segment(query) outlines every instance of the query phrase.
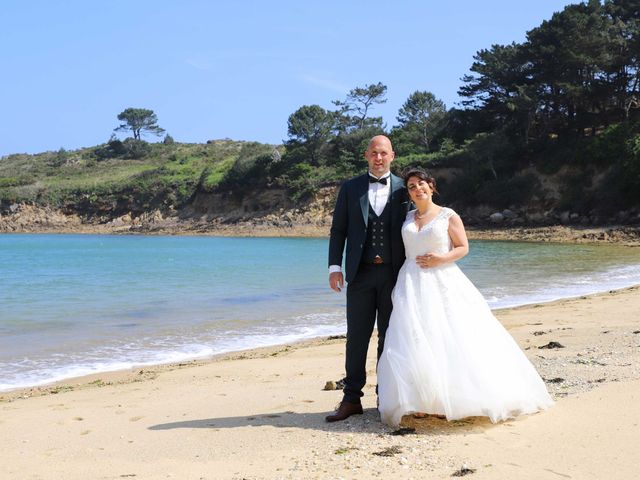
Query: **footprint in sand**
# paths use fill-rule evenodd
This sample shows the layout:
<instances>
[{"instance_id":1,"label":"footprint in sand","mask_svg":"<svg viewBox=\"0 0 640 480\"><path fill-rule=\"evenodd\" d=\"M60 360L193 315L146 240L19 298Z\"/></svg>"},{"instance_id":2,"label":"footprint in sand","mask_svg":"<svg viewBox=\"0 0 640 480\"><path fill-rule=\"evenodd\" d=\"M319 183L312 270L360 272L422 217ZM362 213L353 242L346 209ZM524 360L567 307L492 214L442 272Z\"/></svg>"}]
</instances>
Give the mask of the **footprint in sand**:
<instances>
[{"instance_id":1,"label":"footprint in sand","mask_svg":"<svg viewBox=\"0 0 640 480\"><path fill-rule=\"evenodd\" d=\"M129 419L130 422L134 422L138 421L144 417L141 416L134 416Z\"/></svg>"}]
</instances>

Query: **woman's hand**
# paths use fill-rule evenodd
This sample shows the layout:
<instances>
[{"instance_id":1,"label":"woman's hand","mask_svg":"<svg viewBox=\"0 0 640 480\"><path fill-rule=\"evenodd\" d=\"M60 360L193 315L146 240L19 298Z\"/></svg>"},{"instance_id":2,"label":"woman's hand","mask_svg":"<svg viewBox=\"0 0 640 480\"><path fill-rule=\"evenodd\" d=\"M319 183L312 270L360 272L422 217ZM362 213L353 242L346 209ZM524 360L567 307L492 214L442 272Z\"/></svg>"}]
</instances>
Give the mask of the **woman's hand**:
<instances>
[{"instance_id":1,"label":"woman's hand","mask_svg":"<svg viewBox=\"0 0 640 480\"><path fill-rule=\"evenodd\" d=\"M420 267L425 268L431 268L436 267L448 262L444 255L433 253L426 253L428 254L417 256L416 258L416 262Z\"/></svg>"}]
</instances>

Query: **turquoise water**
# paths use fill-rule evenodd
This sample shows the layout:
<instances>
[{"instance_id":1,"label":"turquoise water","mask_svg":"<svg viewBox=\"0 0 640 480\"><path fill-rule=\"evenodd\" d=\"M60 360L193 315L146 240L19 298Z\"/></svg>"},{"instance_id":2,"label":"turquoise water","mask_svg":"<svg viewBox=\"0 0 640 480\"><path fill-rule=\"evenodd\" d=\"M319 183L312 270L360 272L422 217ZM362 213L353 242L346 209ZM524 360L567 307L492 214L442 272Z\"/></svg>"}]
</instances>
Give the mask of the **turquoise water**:
<instances>
[{"instance_id":1,"label":"turquoise water","mask_svg":"<svg viewBox=\"0 0 640 480\"><path fill-rule=\"evenodd\" d=\"M80 235L0 235L0 390L31 386L91 373L206 356L246 348L285 343L299 339L344 333L344 294L336 294L328 289L326 261L327 239L236 238ZM470 255L458 263L495 308L537 302L601 291L640 283L640 249L614 246L560 245L507 242L473 242Z\"/></svg>"}]
</instances>

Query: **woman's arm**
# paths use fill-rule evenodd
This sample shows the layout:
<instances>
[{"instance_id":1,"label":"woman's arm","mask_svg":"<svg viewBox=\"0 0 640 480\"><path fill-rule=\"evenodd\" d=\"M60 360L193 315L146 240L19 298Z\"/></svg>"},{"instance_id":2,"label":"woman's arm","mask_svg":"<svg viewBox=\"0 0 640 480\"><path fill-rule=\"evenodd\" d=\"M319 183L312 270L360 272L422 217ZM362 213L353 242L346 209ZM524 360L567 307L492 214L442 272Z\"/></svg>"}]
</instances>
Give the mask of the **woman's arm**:
<instances>
[{"instance_id":1,"label":"woman's arm","mask_svg":"<svg viewBox=\"0 0 640 480\"><path fill-rule=\"evenodd\" d=\"M453 247L444 257L447 257L447 261L455 261L467 255L469 251L469 245L465 229L462 221L459 215L453 215L449 220L449 226L448 231Z\"/></svg>"}]
</instances>

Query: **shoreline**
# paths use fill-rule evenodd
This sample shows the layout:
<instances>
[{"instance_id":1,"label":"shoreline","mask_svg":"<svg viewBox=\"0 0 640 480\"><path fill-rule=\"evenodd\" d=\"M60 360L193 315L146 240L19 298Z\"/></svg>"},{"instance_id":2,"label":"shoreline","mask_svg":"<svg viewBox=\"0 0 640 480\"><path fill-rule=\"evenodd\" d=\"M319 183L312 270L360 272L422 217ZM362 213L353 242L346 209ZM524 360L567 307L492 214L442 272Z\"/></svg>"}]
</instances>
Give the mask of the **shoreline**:
<instances>
[{"instance_id":1,"label":"shoreline","mask_svg":"<svg viewBox=\"0 0 640 480\"><path fill-rule=\"evenodd\" d=\"M327 341L346 338L344 333L326 336L317 336L264 346L243 348L204 356L188 357L178 361L136 364L129 367L102 371L72 376L58 380L47 381L43 383L0 390L0 404L4 401L12 401L17 398L25 398L85 387L104 377L115 377L119 383L124 375L127 379L130 373L154 372L207 364L212 362L229 360L241 358L262 358L277 353L280 349L303 348L323 343ZM499 316L510 311L545 306L551 306L580 299L584 299L628 291L640 290L640 283L634 285L582 294L523 304L492 308L494 315Z\"/></svg>"},{"instance_id":2,"label":"shoreline","mask_svg":"<svg viewBox=\"0 0 640 480\"><path fill-rule=\"evenodd\" d=\"M131 375L147 374L206 365L217 362L253 358L265 358L289 351L307 348L332 342L340 342L346 338L345 333L326 336L319 336L259 347L251 347L208 355L203 357L185 358L184 360L134 365L130 367L86 374L49 382L45 384L14 388L7 390L0 391L0 403L17 399L52 394L77 388L84 388L96 384L96 379L103 377L115 377L107 382L100 382L105 384L126 382L132 380ZM512 306L494 308L492 311L496 317L510 316L520 311L546 307L551 308L581 300L587 300L634 292L640 295L640 284L605 290L586 294Z\"/></svg>"},{"instance_id":3,"label":"shoreline","mask_svg":"<svg viewBox=\"0 0 640 480\"><path fill-rule=\"evenodd\" d=\"M159 373L188 368L196 368L220 362L268 357L295 350L307 348L331 342L337 342L345 338L344 334L333 336L323 336L267 346L250 348L210 355L206 357L186 359L178 362L173 362L135 365L129 368L92 373L68 378L37 386L20 387L10 390L0 391L0 403L47 395L54 395L62 392L88 388L142 381L155 378Z\"/></svg>"},{"instance_id":4,"label":"shoreline","mask_svg":"<svg viewBox=\"0 0 640 480\"><path fill-rule=\"evenodd\" d=\"M53 228L47 227L29 228L13 231L0 231L0 234L11 235L27 234L32 235L46 234L59 235L106 235L197 236L257 238L329 238L329 227L309 225L288 227L278 227L248 224L238 224L231 226L207 227L186 229L158 228L133 229L129 228L110 228L102 225L73 228ZM469 240L482 240L516 242L579 244L614 244L635 247L640 246L640 227L615 225L598 227L577 227L556 225L546 226L492 228L471 226L466 229Z\"/></svg>"},{"instance_id":5,"label":"shoreline","mask_svg":"<svg viewBox=\"0 0 640 480\"><path fill-rule=\"evenodd\" d=\"M541 374L557 404L545 412L494 425L483 419L474 418L451 422L405 418L402 426L416 430L406 435L394 435L395 430L380 423L375 404L375 350L370 345L363 414L329 425L323 419L340 398L342 392L324 390L325 382L338 380L344 372L344 339L321 338L294 344L238 352L203 361L174 364L87 377L58 385L55 391L15 392L1 400L0 435L6 440L0 455L0 478L80 479L89 478L271 479L324 478L449 478L464 465L475 470L473 479L633 478L640 456L635 447L640 406L640 330L636 322L640 306L640 285L612 292L496 311L497 316ZM565 348L543 348L554 341Z\"/></svg>"},{"instance_id":6,"label":"shoreline","mask_svg":"<svg viewBox=\"0 0 640 480\"><path fill-rule=\"evenodd\" d=\"M88 220L75 215L66 214L48 207L21 205L14 214L0 215L0 234L86 234L196 236L283 237L301 237L328 238L331 222L329 207L307 212L281 212L277 214L258 211L250 221L239 217L229 218L222 216L164 216L158 211L141 214L138 218L128 214L114 219ZM523 225L475 224L465 226L470 240L497 240L535 242L615 244L640 246L640 224L613 224L593 226L584 226L576 224L534 224Z\"/></svg>"}]
</instances>

